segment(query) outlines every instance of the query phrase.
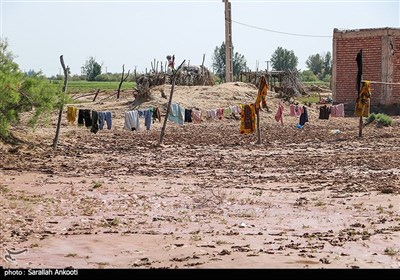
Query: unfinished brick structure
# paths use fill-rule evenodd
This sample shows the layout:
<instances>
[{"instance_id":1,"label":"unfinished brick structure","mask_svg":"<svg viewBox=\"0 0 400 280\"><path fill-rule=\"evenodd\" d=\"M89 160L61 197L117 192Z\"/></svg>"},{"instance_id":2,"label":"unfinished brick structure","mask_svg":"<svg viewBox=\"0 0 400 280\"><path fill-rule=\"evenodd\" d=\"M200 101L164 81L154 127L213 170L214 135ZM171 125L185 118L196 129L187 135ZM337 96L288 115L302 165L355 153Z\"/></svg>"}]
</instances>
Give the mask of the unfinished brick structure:
<instances>
[{"instance_id":1,"label":"unfinished brick structure","mask_svg":"<svg viewBox=\"0 0 400 280\"><path fill-rule=\"evenodd\" d=\"M337 103L344 103L345 107L346 115L351 115L354 108L357 96L356 82L357 74L357 69L356 56L360 49L362 49L363 61L363 74L362 79L367 80L386 83L400 83L400 28L378 28L376 29L342 30L334 29L333 40L333 58L332 81L333 100ZM389 114L400 114L400 84L396 85L391 85L379 83L372 83L371 112L383 112Z\"/></svg>"}]
</instances>

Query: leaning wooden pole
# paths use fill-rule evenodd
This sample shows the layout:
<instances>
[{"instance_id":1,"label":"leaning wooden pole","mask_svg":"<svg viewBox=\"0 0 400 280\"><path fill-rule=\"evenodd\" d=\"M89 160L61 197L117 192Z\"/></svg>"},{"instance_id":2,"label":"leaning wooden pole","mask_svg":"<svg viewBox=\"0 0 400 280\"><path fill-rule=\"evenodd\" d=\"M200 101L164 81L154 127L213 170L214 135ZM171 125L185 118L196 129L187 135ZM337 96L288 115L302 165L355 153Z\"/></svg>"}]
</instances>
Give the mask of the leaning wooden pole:
<instances>
[{"instance_id":1,"label":"leaning wooden pole","mask_svg":"<svg viewBox=\"0 0 400 280\"><path fill-rule=\"evenodd\" d=\"M259 115L260 109L257 110L256 108L256 114L257 118L256 123L257 121L257 135L258 139L257 144L262 144L261 130L260 127L260 117Z\"/></svg>"},{"instance_id":2,"label":"leaning wooden pole","mask_svg":"<svg viewBox=\"0 0 400 280\"><path fill-rule=\"evenodd\" d=\"M64 102L64 97L62 97L60 104L59 114L58 119L55 137L53 141L53 149L56 149L58 142L60 131L62 117ZM66 67L63 59L63 55L61 55L60 58L60 62L62 66L64 74L64 82L62 90L62 93L65 93L67 91L68 75L68 67Z\"/></svg>"},{"instance_id":3,"label":"leaning wooden pole","mask_svg":"<svg viewBox=\"0 0 400 280\"><path fill-rule=\"evenodd\" d=\"M171 88L170 95L169 99L166 113L162 129L160 135L159 144L158 142L159 147L162 143L163 145L163 140L168 117L170 112L170 109L172 101L174 88L175 84L176 76L182 66L185 62L185 59L181 64L176 71L174 69L171 79Z\"/></svg>"}]
</instances>

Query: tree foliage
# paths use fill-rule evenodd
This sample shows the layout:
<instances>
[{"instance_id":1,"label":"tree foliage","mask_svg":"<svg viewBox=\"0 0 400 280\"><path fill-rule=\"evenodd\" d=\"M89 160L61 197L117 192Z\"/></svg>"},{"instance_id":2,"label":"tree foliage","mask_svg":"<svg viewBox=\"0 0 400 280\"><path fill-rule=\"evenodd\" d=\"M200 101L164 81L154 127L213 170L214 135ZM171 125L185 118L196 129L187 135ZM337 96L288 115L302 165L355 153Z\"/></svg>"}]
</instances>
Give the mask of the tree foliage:
<instances>
[{"instance_id":1,"label":"tree foliage","mask_svg":"<svg viewBox=\"0 0 400 280\"><path fill-rule=\"evenodd\" d=\"M332 59L331 54L329 51L324 55L317 54L313 55L310 55L307 60L306 63L308 69L312 71L319 79L324 80L324 79L327 75L331 75L332 71Z\"/></svg>"},{"instance_id":2,"label":"tree foliage","mask_svg":"<svg viewBox=\"0 0 400 280\"><path fill-rule=\"evenodd\" d=\"M84 69L86 76L87 81L95 81L96 76L100 75L101 73L101 65L98 63L96 61L93 57L89 57L89 59L85 62Z\"/></svg>"},{"instance_id":3,"label":"tree foliage","mask_svg":"<svg viewBox=\"0 0 400 280\"><path fill-rule=\"evenodd\" d=\"M51 111L60 98L57 94L59 90L56 86L52 84L39 72L31 76L24 75L19 68L18 64L14 62L14 57L12 52L8 51L8 44L6 40L0 40L0 137L6 139L9 134L10 125L14 124L19 121L19 116L21 112L34 111L29 121L29 125L34 126L39 118L42 114Z\"/></svg>"},{"instance_id":4,"label":"tree foliage","mask_svg":"<svg viewBox=\"0 0 400 280\"><path fill-rule=\"evenodd\" d=\"M215 48L214 53L212 59L212 66L215 72L215 73L221 80L225 80L226 55L225 50L225 42L222 42L221 46ZM234 53L234 47L232 47L232 50L234 54L232 58L233 62L233 75L237 77L237 76L247 68L247 62L244 56L238 52Z\"/></svg>"},{"instance_id":5,"label":"tree foliage","mask_svg":"<svg viewBox=\"0 0 400 280\"><path fill-rule=\"evenodd\" d=\"M278 47L274 52L271 57L271 63L273 68L278 71L295 70L298 64L298 59L293 50L290 51L281 47Z\"/></svg>"}]
</instances>

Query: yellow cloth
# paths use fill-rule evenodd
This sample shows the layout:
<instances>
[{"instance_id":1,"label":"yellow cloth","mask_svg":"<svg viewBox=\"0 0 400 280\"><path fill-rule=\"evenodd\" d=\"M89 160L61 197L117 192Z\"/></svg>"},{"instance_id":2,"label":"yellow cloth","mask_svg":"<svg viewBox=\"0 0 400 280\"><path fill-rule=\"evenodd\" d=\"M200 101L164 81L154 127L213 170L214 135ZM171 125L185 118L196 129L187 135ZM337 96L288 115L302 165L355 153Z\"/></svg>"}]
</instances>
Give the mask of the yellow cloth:
<instances>
[{"instance_id":1,"label":"yellow cloth","mask_svg":"<svg viewBox=\"0 0 400 280\"><path fill-rule=\"evenodd\" d=\"M256 129L256 108L254 104L248 104L244 105L241 111L240 133L241 134L248 134L253 133Z\"/></svg>"},{"instance_id":2,"label":"yellow cloth","mask_svg":"<svg viewBox=\"0 0 400 280\"><path fill-rule=\"evenodd\" d=\"M262 107L265 108L267 108L266 99L268 88L268 83L264 76L263 75L260 79L259 84L259 88L257 98L255 104L257 111L260 107L260 103L262 103Z\"/></svg>"},{"instance_id":3,"label":"yellow cloth","mask_svg":"<svg viewBox=\"0 0 400 280\"><path fill-rule=\"evenodd\" d=\"M67 106L67 119L70 124L73 124L75 121L77 117L78 113L78 108L77 108L73 106Z\"/></svg>"},{"instance_id":4,"label":"yellow cloth","mask_svg":"<svg viewBox=\"0 0 400 280\"><path fill-rule=\"evenodd\" d=\"M370 113L370 106L371 90L370 83L369 81L365 81L362 86L361 90L360 91L360 95L357 99L356 101L355 112L355 116L358 117L368 117Z\"/></svg>"}]
</instances>

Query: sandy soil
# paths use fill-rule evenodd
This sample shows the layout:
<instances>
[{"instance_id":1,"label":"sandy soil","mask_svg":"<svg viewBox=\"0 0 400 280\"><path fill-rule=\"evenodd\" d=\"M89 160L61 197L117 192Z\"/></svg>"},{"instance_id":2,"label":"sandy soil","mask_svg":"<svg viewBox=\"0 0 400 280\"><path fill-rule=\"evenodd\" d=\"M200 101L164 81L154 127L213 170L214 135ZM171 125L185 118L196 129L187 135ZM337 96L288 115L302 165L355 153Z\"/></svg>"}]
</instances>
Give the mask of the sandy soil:
<instances>
[{"instance_id":1,"label":"sandy soil","mask_svg":"<svg viewBox=\"0 0 400 280\"><path fill-rule=\"evenodd\" d=\"M274 120L278 100L269 93L268 102L273 113L261 112L263 144L256 145L257 135L239 135L239 121L233 118L221 120L206 120L200 124L186 124L182 127L168 122L164 147L156 147L162 123L155 123L150 131L126 131L122 130L124 112L132 108L131 93L125 92L120 101L100 95L95 103L83 98L77 107L112 111L114 128L94 134L85 128L68 125L64 115L59 145L56 150L51 149L57 114L51 117L50 125L40 125L34 132L21 126L14 128L14 134L27 141L16 146L0 144L0 189L2 266L18 268L189 268L400 268L400 126L398 116L393 127L378 128L373 123L364 128L363 137L358 138L357 118L338 118L319 120L317 107L309 108L310 120L303 129L296 129L297 119L288 115L287 105L283 127ZM211 87L177 87L173 99L185 107L210 109L254 101L257 91L255 87L240 82ZM140 109L156 105L165 110L167 100L161 97L157 87L154 92L154 100L141 104ZM5 261L5 249L18 251L27 248L29 252L14 256L15 262ZM341 133L331 134L333 129L339 129Z\"/></svg>"}]
</instances>

